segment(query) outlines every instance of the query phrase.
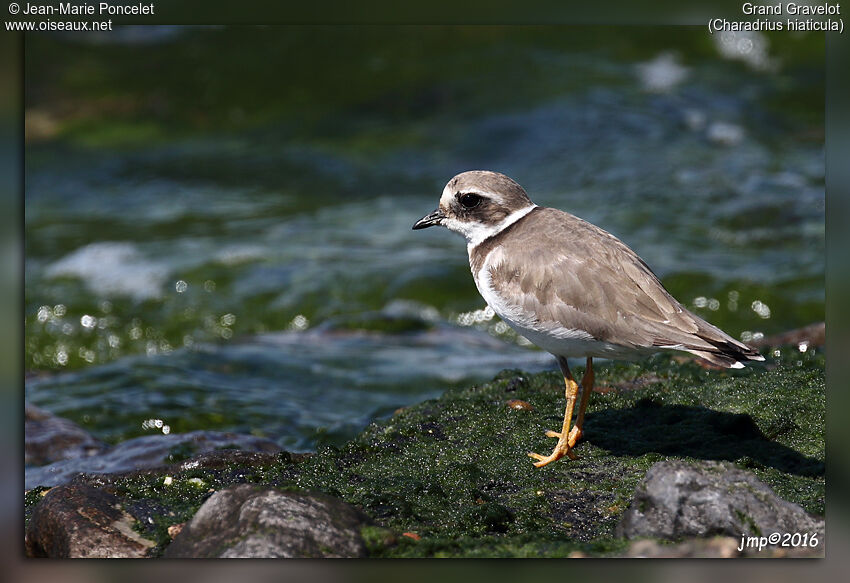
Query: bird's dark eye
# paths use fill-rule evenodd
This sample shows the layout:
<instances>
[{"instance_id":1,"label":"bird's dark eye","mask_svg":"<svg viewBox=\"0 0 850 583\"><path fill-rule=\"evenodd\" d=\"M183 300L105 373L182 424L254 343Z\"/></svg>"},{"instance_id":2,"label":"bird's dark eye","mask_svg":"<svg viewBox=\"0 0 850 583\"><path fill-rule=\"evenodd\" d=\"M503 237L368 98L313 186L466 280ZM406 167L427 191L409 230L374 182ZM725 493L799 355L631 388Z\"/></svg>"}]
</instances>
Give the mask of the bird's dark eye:
<instances>
[{"instance_id":1,"label":"bird's dark eye","mask_svg":"<svg viewBox=\"0 0 850 583\"><path fill-rule=\"evenodd\" d=\"M481 203L482 197L478 195L474 194L467 193L460 196L459 200L462 206L467 209L471 209L476 207Z\"/></svg>"}]
</instances>

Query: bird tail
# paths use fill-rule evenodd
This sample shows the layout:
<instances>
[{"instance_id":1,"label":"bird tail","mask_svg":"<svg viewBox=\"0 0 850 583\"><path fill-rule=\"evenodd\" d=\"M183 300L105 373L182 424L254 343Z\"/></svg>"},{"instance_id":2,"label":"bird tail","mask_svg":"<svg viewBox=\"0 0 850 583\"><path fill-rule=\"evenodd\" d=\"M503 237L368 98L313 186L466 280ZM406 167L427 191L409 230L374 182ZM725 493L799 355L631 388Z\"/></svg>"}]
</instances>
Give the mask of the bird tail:
<instances>
[{"instance_id":1,"label":"bird tail","mask_svg":"<svg viewBox=\"0 0 850 583\"><path fill-rule=\"evenodd\" d=\"M687 321L693 328L689 331L664 329L658 336L653 345L660 348L680 350L688 352L718 366L729 368L743 368L745 361L763 361L764 357L755 349L733 338L715 326L686 310L681 313L687 317Z\"/></svg>"},{"instance_id":2,"label":"bird tail","mask_svg":"<svg viewBox=\"0 0 850 583\"><path fill-rule=\"evenodd\" d=\"M732 353L724 351L720 351L686 350L689 352L713 364L729 368L743 368L746 361L763 361L764 357L758 353L752 354L740 352L741 353Z\"/></svg>"},{"instance_id":3,"label":"bird tail","mask_svg":"<svg viewBox=\"0 0 850 583\"><path fill-rule=\"evenodd\" d=\"M729 368L743 368L746 361L764 361L764 357L755 349L732 338L717 328L703 321L704 326L700 326L701 330L696 334L703 340L713 347L708 349L684 347L687 351L713 364Z\"/></svg>"}]
</instances>

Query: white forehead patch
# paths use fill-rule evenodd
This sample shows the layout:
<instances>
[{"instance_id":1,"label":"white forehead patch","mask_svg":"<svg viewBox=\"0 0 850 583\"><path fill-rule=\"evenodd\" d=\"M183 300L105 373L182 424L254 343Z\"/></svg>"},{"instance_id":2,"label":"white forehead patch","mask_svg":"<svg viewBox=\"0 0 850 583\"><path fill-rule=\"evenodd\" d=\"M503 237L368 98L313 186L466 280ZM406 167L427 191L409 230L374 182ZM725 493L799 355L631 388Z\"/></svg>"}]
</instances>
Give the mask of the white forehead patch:
<instances>
[{"instance_id":1,"label":"white forehead patch","mask_svg":"<svg viewBox=\"0 0 850 583\"><path fill-rule=\"evenodd\" d=\"M439 204L440 207L445 209L449 208L454 197L454 192L450 188L448 183L444 189L441 196Z\"/></svg>"}]
</instances>

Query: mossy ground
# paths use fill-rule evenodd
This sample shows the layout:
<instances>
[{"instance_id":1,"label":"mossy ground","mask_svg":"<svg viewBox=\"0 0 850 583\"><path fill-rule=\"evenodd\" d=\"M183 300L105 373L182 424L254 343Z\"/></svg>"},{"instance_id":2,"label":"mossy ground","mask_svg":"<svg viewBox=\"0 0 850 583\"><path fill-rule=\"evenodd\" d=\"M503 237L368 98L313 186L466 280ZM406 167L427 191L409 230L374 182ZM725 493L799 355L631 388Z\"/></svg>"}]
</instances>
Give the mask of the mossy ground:
<instances>
[{"instance_id":1,"label":"mossy ground","mask_svg":"<svg viewBox=\"0 0 850 583\"><path fill-rule=\"evenodd\" d=\"M692 362L678 363L663 354L636 364L607 363L596 368L596 385L585 422L585 436L577 448L578 460L564 460L536 470L527 452L549 453L554 441L543 430L560 428L564 404L562 379L556 371L530 375L517 371L503 371L490 383L446 392L441 398L399 411L387 421L372 424L358 437L341 448L327 447L300 461L266 456L261 463L235 463L215 469L201 467L176 473L167 486L161 473L142 473L110 482L109 488L127 500L127 508L139 518L139 529L163 546L168 543L167 526L188 520L210 492L240 481L327 492L363 509L379 526L363 531L373 556L565 556L576 550L588 555L617 555L629 544L613 533L638 483L652 463L664 459L729 460L755 473L781 496L816 514L824 513L824 419L825 405L824 356L811 350L805 353L785 348L781 354L739 371L707 370ZM511 408L506 404L510 399L526 401L532 408Z\"/></svg>"}]
</instances>

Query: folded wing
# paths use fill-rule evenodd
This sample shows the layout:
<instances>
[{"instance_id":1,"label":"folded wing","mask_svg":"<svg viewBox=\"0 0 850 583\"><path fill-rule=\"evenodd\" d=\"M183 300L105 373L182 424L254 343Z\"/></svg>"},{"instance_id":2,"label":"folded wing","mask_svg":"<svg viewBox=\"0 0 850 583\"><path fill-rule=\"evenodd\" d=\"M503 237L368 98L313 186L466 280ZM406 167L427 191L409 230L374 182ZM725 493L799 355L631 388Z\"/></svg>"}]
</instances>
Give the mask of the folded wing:
<instances>
[{"instance_id":1,"label":"folded wing","mask_svg":"<svg viewBox=\"0 0 850 583\"><path fill-rule=\"evenodd\" d=\"M629 348L654 349L675 349L690 352L715 364L730 367L740 367L744 360L763 360L758 353L686 309L670 295L647 265L630 248L607 232L578 218L554 209L540 209L541 215L537 221L520 222L496 261L490 263L490 278L495 291L504 299L513 298L518 308L528 314L534 314L542 330L557 323L585 331L596 339Z\"/></svg>"}]
</instances>

